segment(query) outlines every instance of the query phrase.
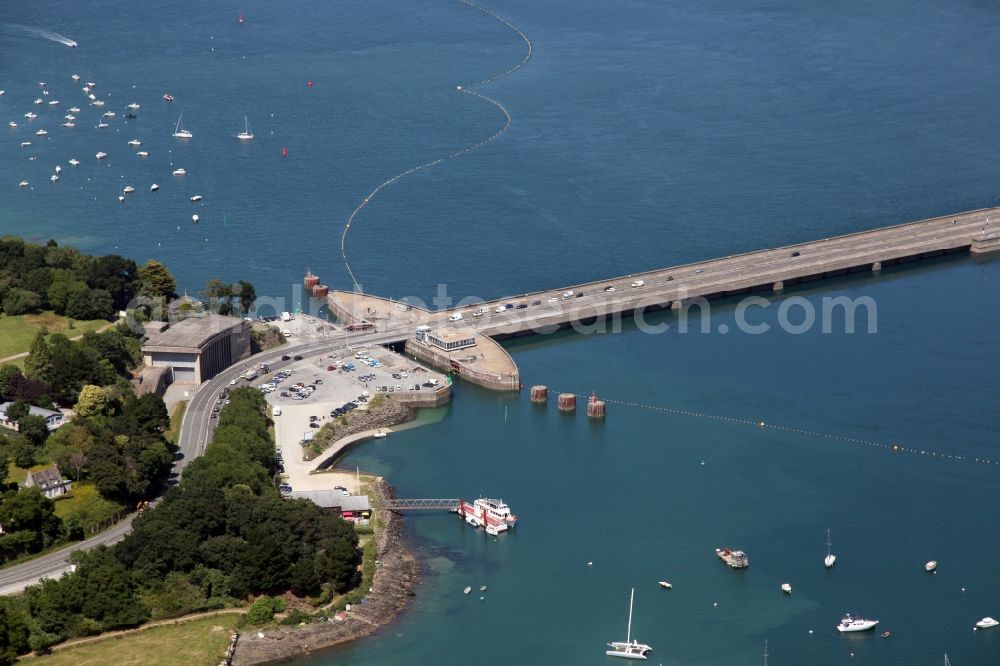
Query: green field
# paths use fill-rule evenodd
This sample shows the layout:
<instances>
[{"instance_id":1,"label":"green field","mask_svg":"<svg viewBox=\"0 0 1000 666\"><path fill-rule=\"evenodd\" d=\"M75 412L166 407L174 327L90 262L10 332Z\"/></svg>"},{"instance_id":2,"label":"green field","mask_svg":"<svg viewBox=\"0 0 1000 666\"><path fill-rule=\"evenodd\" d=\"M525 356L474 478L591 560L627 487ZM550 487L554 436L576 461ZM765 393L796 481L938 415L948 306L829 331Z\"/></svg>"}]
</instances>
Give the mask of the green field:
<instances>
[{"instance_id":1,"label":"green field","mask_svg":"<svg viewBox=\"0 0 1000 666\"><path fill-rule=\"evenodd\" d=\"M23 315L14 317L6 316L0 316L0 358L28 351L31 342L39 328L46 327L50 333L61 332L70 337L75 337L89 331L94 331L109 323L103 320L78 321L69 319L51 312L44 312L39 314ZM73 329L69 328L72 323Z\"/></svg>"},{"instance_id":2,"label":"green field","mask_svg":"<svg viewBox=\"0 0 1000 666\"><path fill-rule=\"evenodd\" d=\"M143 630L113 635L86 643L57 650L53 654L30 660L41 666L96 666L110 664L118 666L174 666L180 664L195 666L216 666L224 656L229 645L231 632L240 615L236 613L218 615L179 624L158 626Z\"/></svg>"}]
</instances>

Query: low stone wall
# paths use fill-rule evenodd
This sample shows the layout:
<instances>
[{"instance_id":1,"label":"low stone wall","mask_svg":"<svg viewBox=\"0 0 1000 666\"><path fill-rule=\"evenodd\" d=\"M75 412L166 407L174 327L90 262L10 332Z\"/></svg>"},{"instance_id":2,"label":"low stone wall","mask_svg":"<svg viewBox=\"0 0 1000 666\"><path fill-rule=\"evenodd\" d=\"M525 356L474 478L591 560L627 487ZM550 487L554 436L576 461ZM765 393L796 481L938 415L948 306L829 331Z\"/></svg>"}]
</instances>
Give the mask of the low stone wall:
<instances>
[{"instance_id":1,"label":"low stone wall","mask_svg":"<svg viewBox=\"0 0 1000 666\"><path fill-rule=\"evenodd\" d=\"M417 581L418 564L401 539L402 519L399 515L387 511L378 513L384 525L375 535L378 564L371 589L365 604L352 607L342 621L319 622L298 627L280 627L257 631L249 630L240 635L232 662L234 666L246 666L284 661L370 635L393 622L408 604ZM393 496L391 486L381 478L372 484L373 503L377 508Z\"/></svg>"}]
</instances>

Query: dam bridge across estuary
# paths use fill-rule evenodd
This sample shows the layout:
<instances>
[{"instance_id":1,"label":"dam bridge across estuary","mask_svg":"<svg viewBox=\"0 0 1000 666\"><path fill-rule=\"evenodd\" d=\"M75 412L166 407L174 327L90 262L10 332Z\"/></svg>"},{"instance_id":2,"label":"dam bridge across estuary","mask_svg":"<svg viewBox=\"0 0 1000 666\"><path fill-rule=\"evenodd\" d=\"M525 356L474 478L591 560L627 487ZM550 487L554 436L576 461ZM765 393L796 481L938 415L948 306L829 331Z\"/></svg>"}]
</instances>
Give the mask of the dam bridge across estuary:
<instances>
[{"instance_id":1,"label":"dam bridge across estuary","mask_svg":"<svg viewBox=\"0 0 1000 666\"><path fill-rule=\"evenodd\" d=\"M671 267L485 301L477 300L442 310L427 310L414 305L357 292L333 291L326 298L332 312L353 330L374 330L402 341L413 336L416 326L473 328L478 336L496 339L550 332L578 323L584 324L617 315L626 315L639 311L681 307L693 299L714 299L762 290L780 292L784 286L862 271L879 271L883 266L964 251L979 254L1000 251L1000 208L986 208L775 248L755 251Z\"/></svg>"}]
</instances>

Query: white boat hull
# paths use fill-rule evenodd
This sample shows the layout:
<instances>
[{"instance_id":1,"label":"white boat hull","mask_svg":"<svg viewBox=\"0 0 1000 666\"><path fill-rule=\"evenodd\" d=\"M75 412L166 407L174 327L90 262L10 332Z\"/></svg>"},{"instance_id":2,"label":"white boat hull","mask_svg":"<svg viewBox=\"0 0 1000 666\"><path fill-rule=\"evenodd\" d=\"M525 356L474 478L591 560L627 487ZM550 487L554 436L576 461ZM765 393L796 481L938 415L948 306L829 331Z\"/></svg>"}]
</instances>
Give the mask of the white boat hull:
<instances>
[{"instance_id":1,"label":"white boat hull","mask_svg":"<svg viewBox=\"0 0 1000 666\"><path fill-rule=\"evenodd\" d=\"M824 563L826 568L830 568L833 567L836 561L836 555L829 555L825 558Z\"/></svg>"},{"instance_id":2,"label":"white boat hull","mask_svg":"<svg viewBox=\"0 0 1000 666\"><path fill-rule=\"evenodd\" d=\"M878 619L874 621L868 620L860 621L853 622L849 625L840 624L837 626L838 632L847 633L863 631L867 631L872 629L879 623Z\"/></svg>"},{"instance_id":3,"label":"white boat hull","mask_svg":"<svg viewBox=\"0 0 1000 666\"><path fill-rule=\"evenodd\" d=\"M647 660L647 656L644 654L636 652L621 651L613 650L607 650L606 653L607 656L617 657L626 659L637 660Z\"/></svg>"}]
</instances>

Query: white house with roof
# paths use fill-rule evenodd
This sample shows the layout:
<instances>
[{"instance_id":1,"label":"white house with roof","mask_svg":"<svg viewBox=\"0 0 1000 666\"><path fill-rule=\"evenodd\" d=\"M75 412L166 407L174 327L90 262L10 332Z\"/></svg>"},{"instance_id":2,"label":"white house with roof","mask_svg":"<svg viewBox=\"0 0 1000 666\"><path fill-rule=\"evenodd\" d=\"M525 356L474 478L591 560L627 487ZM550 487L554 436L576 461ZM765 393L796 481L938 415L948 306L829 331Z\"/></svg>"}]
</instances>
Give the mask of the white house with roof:
<instances>
[{"instance_id":1,"label":"white house with roof","mask_svg":"<svg viewBox=\"0 0 1000 666\"><path fill-rule=\"evenodd\" d=\"M51 410L35 406L29 406L29 414L39 416L45 419L49 431L54 431L66 422L64 414L59 411ZM11 402L0 403L0 425L19 432L19 426L14 422L7 419L7 411L13 403Z\"/></svg>"},{"instance_id":2,"label":"white house with roof","mask_svg":"<svg viewBox=\"0 0 1000 666\"><path fill-rule=\"evenodd\" d=\"M34 487L38 487L48 499L53 499L67 493L71 490L72 482L63 478L57 467L53 466L40 470L28 472L28 473L22 485L26 488Z\"/></svg>"}]
</instances>

